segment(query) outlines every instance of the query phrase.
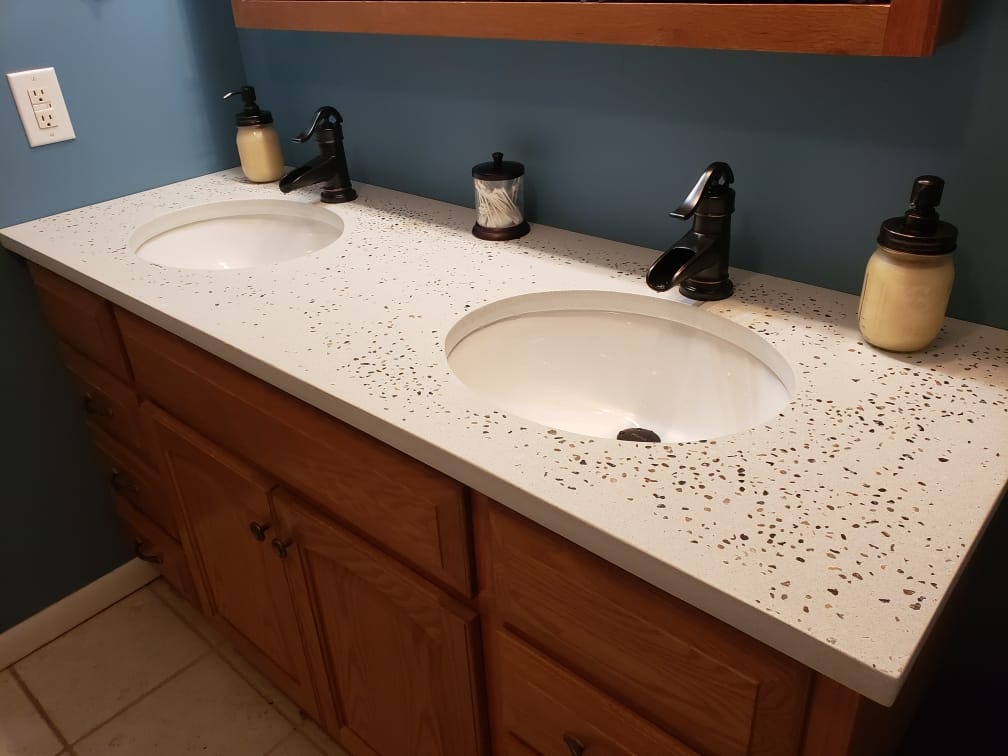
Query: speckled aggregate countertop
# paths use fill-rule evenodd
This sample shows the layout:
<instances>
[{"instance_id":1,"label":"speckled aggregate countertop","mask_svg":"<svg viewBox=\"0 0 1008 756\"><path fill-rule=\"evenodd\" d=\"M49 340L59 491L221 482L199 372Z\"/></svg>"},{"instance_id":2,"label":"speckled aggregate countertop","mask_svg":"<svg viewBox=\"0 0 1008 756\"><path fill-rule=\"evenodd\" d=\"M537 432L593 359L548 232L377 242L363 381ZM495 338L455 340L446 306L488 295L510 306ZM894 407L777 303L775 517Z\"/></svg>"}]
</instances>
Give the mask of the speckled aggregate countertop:
<instances>
[{"instance_id":1,"label":"speckled aggregate countertop","mask_svg":"<svg viewBox=\"0 0 1008 756\"><path fill-rule=\"evenodd\" d=\"M330 207L347 227L340 241L316 254L268 267L222 271L164 269L126 253L126 239L136 225L173 209L231 198L283 198L273 185L249 185L233 169L15 226L0 232L4 246L106 297L497 500L664 589L880 703L890 704L1008 482L1008 332L950 319L936 343L924 353L903 356L876 351L859 340L854 296L735 269L736 296L702 307L756 331L783 355L797 375L796 397L774 421L745 432L708 442L638 444L577 436L511 416L464 386L451 373L444 353L444 337L460 317L485 303L520 294L575 289L649 294L682 305L679 295L655 295L644 285L644 273L658 252L539 226L525 239L508 243L481 242L470 235L473 210L361 184L359 201ZM287 195L288 201L317 203L317 192L307 189Z\"/></svg>"}]
</instances>

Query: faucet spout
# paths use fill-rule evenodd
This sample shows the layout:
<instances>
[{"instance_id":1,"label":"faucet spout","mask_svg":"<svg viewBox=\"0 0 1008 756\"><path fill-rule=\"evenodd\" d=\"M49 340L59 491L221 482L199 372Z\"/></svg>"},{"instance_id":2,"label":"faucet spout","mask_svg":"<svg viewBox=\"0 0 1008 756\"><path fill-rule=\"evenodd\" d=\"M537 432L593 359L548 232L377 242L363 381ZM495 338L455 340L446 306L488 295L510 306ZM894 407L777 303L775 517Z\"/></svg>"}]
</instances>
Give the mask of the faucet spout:
<instances>
[{"instance_id":1,"label":"faucet spout","mask_svg":"<svg viewBox=\"0 0 1008 756\"><path fill-rule=\"evenodd\" d=\"M679 285L710 265L710 251L713 246L714 238L706 237L691 231L673 245L652 264L646 276L646 284L655 291L663 292Z\"/></svg>"},{"instance_id":2,"label":"faucet spout","mask_svg":"<svg viewBox=\"0 0 1008 756\"><path fill-rule=\"evenodd\" d=\"M335 173L333 162L335 158L328 156L318 156L307 163L291 171L281 178L279 182L279 188L281 192L285 193L324 181L329 181Z\"/></svg>"}]
</instances>

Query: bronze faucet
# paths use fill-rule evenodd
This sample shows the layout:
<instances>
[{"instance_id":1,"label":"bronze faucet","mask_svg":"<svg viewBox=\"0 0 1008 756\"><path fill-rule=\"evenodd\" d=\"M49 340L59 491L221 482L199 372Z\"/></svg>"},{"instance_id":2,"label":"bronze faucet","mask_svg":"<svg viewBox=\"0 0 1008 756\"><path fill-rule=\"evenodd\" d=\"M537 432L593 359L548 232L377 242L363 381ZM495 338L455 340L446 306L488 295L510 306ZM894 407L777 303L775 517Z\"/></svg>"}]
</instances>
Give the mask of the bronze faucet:
<instances>
[{"instance_id":1,"label":"bronze faucet","mask_svg":"<svg viewBox=\"0 0 1008 756\"><path fill-rule=\"evenodd\" d=\"M279 180L279 189L284 193L320 182L325 182L321 194L321 202L326 203L337 203L348 202L356 199L357 195L351 184L343 145L342 118L339 112L331 106L323 106L317 110L309 127L292 141L300 143L306 142L314 135L319 147L320 155L307 163L291 171Z\"/></svg>"},{"instance_id":2,"label":"bronze faucet","mask_svg":"<svg viewBox=\"0 0 1008 756\"><path fill-rule=\"evenodd\" d=\"M693 217L693 227L660 257L649 269L646 279L648 286L657 291L666 291L678 284L681 295L691 299L705 301L720 300L732 295L734 288L729 276L729 262L731 215L734 209L735 191L729 187L735 180L730 166L723 162L714 162L709 166L681 205L670 216L684 220Z\"/></svg>"}]
</instances>

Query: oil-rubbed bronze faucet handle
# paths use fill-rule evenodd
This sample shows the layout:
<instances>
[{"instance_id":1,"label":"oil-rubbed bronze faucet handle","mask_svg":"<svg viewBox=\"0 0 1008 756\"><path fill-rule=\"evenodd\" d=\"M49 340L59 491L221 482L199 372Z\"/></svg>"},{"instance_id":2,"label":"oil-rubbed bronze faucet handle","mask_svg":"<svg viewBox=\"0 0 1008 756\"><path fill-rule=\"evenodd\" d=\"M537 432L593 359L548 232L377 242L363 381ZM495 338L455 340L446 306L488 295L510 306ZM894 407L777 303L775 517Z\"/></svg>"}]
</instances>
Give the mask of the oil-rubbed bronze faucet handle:
<instances>
[{"instance_id":1,"label":"oil-rubbed bronze faucet handle","mask_svg":"<svg viewBox=\"0 0 1008 756\"><path fill-rule=\"evenodd\" d=\"M293 139L294 142L303 143L307 141L318 132L325 129L340 131L340 125L343 120L340 113L333 106L322 106L316 112L313 117L312 122L307 129ZM338 135L342 139L342 133Z\"/></svg>"},{"instance_id":2,"label":"oil-rubbed bronze faucet handle","mask_svg":"<svg viewBox=\"0 0 1008 756\"><path fill-rule=\"evenodd\" d=\"M681 219L688 219L695 213L702 199L716 194L730 186L735 181L733 173L729 165L723 162L715 162L710 164L691 191L676 210L670 213L670 216Z\"/></svg>"}]
</instances>

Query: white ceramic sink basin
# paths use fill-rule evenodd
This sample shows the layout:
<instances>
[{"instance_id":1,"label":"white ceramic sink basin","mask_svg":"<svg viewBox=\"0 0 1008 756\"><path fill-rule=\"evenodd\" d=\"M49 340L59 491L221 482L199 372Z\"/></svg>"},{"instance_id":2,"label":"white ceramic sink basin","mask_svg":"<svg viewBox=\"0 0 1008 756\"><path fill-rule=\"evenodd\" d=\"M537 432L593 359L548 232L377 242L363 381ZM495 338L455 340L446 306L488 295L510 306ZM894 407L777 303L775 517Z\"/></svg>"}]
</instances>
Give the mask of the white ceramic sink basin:
<instances>
[{"instance_id":1,"label":"white ceramic sink basin","mask_svg":"<svg viewBox=\"0 0 1008 756\"><path fill-rule=\"evenodd\" d=\"M622 429L643 428L654 431L663 442L693 441L724 436L770 421L788 404L794 391L795 377L788 363L767 342L747 328L695 307L647 296L609 292L580 291L528 295L494 302L462 318L445 339L449 365L461 381L514 414L560 430L614 440Z\"/></svg>"},{"instance_id":2,"label":"white ceramic sink basin","mask_svg":"<svg viewBox=\"0 0 1008 756\"><path fill-rule=\"evenodd\" d=\"M344 231L343 222L335 213L320 206L280 200L237 200L204 204L166 214L138 227L128 240L127 250L150 262L167 267L198 269L234 269L269 265L315 253L336 241Z\"/></svg>"}]
</instances>

